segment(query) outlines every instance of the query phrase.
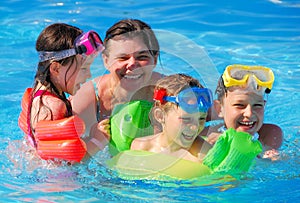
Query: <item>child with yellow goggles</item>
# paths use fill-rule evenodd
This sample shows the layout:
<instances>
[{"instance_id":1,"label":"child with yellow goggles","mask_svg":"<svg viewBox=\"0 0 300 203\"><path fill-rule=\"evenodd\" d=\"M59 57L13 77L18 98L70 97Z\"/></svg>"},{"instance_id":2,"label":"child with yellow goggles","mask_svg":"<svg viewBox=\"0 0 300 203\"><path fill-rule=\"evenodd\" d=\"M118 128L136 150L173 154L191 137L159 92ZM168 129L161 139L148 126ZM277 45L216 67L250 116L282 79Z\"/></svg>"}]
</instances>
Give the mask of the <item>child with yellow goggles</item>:
<instances>
[{"instance_id":1,"label":"child with yellow goggles","mask_svg":"<svg viewBox=\"0 0 300 203\"><path fill-rule=\"evenodd\" d=\"M251 66L235 64L236 65L231 65L227 66L222 76L222 77L225 87L237 86L241 86L249 84L250 80L250 77L255 81L257 85L263 87L267 88L265 93L270 93L274 80L274 76L273 71L269 68L261 66Z\"/></svg>"},{"instance_id":2,"label":"child with yellow goggles","mask_svg":"<svg viewBox=\"0 0 300 203\"><path fill-rule=\"evenodd\" d=\"M217 98L214 102L214 107L215 113L219 119L221 118L224 122L223 126L218 126L212 127L209 131L208 137L206 141L213 145L217 141L221 134L230 129L230 128L238 132L246 132L252 136L252 141L258 140L263 145L263 152L260 156L274 160L279 159L279 154L278 150L282 143L283 137L283 133L280 127L274 124L268 124L264 123L264 119L266 99L264 97L264 93L268 94L272 90L274 79L274 75L271 69L261 66L233 65L228 65L219 80L216 90L216 94Z\"/></svg>"}]
</instances>

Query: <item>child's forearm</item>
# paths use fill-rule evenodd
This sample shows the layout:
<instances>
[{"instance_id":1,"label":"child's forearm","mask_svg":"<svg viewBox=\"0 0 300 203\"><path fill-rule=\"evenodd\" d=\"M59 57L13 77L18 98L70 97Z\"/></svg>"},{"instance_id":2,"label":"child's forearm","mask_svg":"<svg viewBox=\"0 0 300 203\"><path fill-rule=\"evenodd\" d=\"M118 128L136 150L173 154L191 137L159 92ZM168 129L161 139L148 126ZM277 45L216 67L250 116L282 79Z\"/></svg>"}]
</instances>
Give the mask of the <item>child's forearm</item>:
<instances>
[{"instance_id":1,"label":"child's forearm","mask_svg":"<svg viewBox=\"0 0 300 203\"><path fill-rule=\"evenodd\" d=\"M93 124L90 130L90 137L91 137L87 143L87 152L88 152L91 157L99 151L103 150L108 143L109 141L110 136L109 131L109 127L105 125L107 124L106 121L102 122Z\"/></svg>"}]
</instances>

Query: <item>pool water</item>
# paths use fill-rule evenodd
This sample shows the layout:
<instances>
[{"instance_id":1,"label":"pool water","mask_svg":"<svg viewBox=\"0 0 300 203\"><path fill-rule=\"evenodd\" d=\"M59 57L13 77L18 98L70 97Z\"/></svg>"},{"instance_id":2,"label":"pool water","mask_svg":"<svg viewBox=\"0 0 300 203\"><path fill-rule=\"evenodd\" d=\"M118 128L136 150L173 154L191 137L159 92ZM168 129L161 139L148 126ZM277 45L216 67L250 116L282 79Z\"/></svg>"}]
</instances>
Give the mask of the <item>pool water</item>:
<instances>
[{"instance_id":1,"label":"pool water","mask_svg":"<svg viewBox=\"0 0 300 203\"><path fill-rule=\"evenodd\" d=\"M170 0L134 1L107 0L75 1L35 0L29 1L16 0L12 1L2 1L0 8L1 15L0 28L1 47L0 52L0 127L1 131L0 160L0 202L96 202L101 201L124 202L178 202L183 201L194 202L296 202L300 197L300 157L299 153L300 119L300 1L273 0L233 1L224 1L200 2L196 0L180 0L175 2ZM284 141L280 151L280 161L257 160L249 175L241 180L231 181L217 181L213 176L203 180L167 182L155 181L127 181L121 179L101 165L107 157L105 153L100 153L88 164L70 167L66 166L58 167L53 166L29 168L19 151L23 135L17 124L18 117L21 110L20 103L25 88L31 86L37 65L37 55L35 51L35 40L42 29L51 23L62 22L73 24L85 30L95 29L103 38L108 27L122 18L137 18L149 23L157 33L162 50L161 57L161 65L158 65L157 70L169 73L176 72L186 72L196 77L213 90L219 74L227 65L236 63L265 65L273 69L276 77L273 90L268 99L265 122L278 124L284 130ZM104 70L100 57L93 66L93 75L103 74ZM13 157L14 163L7 157ZM9 145L11 150L6 150Z\"/></svg>"}]
</instances>

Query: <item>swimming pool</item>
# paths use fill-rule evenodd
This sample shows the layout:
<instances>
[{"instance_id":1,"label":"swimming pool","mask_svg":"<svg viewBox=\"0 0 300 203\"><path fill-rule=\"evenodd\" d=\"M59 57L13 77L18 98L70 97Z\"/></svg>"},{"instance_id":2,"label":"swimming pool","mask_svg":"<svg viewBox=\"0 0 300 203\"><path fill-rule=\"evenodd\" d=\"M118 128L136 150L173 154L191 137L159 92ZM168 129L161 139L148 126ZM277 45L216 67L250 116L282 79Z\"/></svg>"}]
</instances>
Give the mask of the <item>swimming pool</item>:
<instances>
[{"instance_id":1,"label":"swimming pool","mask_svg":"<svg viewBox=\"0 0 300 203\"><path fill-rule=\"evenodd\" d=\"M127 202L178 202L182 201L217 202L293 202L300 198L300 157L299 153L300 117L300 91L300 1L263 0L226 2L218 0L211 3L188 0L180 0L175 2L168 0L154 0L150 2L113 0L109 1L53 1L39 0L27 1L15 0L2 2L0 8L1 15L0 28L1 45L0 56L0 101L1 149L0 162L1 166L0 179L0 201L5 202L88 202L106 201ZM209 184L200 184L193 182L173 182L166 184L156 181L126 181L119 179L109 172L97 161L75 167L41 168L31 171L22 164L16 168L13 163L7 160L6 147L14 140L20 140L23 136L17 125L21 98L25 88L31 85L37 62L37 55L34 50L36 37L47 24L60 21L76 25L85 30L94 29L103 37L106 29L119 19L129 17L142 19L162 34L158 36L163 50L161 58L164 70L187 72L203 76L207 72L211 73L213 78L229 64L235 63L258 64L270 67L274 70L276 79L273 90L268 100L265 121L280 125L284 131L284 142L280 150L281 154L281 161L273 162L259 159L246 180ZM104 70L100 64L93 69L93 74L102 74ZM206 78L201 78L212 88L212 83ZM15 159L20 159L16 151ZM105 155L99 153L98 158Z\"/></svg>"}]
</instances>

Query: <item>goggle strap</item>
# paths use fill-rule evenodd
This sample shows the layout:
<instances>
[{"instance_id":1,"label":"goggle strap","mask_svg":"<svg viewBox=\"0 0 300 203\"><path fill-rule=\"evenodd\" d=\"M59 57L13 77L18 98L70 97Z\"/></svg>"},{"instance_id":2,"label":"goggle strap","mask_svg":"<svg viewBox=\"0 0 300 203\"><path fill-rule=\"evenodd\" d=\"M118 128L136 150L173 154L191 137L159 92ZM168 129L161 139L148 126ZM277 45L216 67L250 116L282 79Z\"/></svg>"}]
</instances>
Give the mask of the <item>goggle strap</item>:
<instances>
[{"instance_id":1,"label":"goggle strap","mask_svg":"<svg viewBox=\"0 0 300 203\"><path fill-rule=\"evenodd\" d=\"M42 51L38 52L39 54L39 62L43 62L49 60L60 60L77 54L76 50L74 49L66 49L68 50L56 51Z\"/></svg>"},{"instance_id":2,"label":"goggle strap","mask_svg":"<svg viewBox=\"0 0 300 203\"><path fill-rule=\"evenodd\" d=\"M164 101L170 102L178 104L177 97L173 96L165 96L163 97Z\"/></svg>"}]
</instances>

